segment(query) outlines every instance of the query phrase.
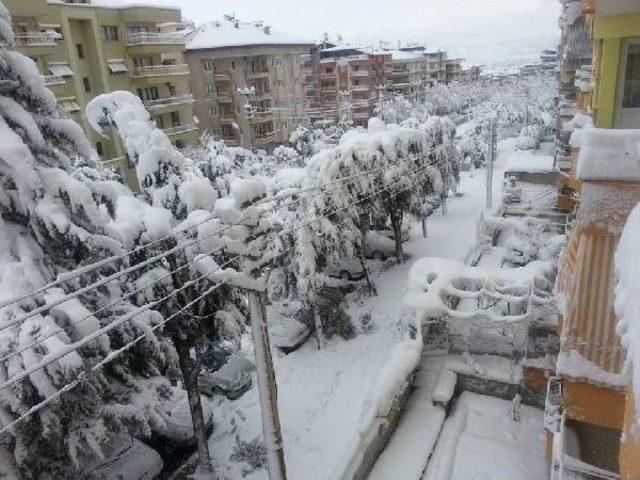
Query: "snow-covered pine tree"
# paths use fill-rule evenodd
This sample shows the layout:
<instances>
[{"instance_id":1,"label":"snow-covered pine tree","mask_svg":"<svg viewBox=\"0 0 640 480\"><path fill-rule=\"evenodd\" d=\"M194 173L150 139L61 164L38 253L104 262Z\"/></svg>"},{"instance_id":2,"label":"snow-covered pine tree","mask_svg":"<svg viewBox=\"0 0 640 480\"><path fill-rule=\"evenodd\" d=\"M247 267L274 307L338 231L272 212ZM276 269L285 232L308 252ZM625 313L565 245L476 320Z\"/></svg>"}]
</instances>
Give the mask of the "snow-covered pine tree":
<instances>
[{"instance_id":1,"label":"snow-covered pine tree","mask_svg":"<svg viewBox=\"0 0 640 480\"><path fill-rule=\"evenodd\" d=\"M77 124L58 115L54 94L46 89L34 63L13 49L11 18L0 2L0 306L0 327L36 308L54 301L64 294L113 273L120 265L112 263L19 302L9 303L14 298L24 296L76 268L124 251L123 245L113 234L118 203L132 195L112 174L95 166L97 157ZM154 376L165 361L164 349L156 337L150 335L100 373L90 376L74 389L18 424L1 442L24 477L70 478L80 458L100 454L101 445L112 432L126 427L138 434L149 433L149 418L135 406L117 407L128 403L126 394L119 386L142 374ZM50 354L56 353L121 316L135 312L135 306L125 300L108 306L123 295L123 285L115 283L59 305L0 331L0 382L12 378ZM149 329L161 316L156 312L149 311L139 315L89 344L30 375L22 381L0 392L0 424L6 425L57 391L106 355ZM74 172L73 163L84 165ZM100 308L104 309L97 315L91 315Z\"/></svg>"},{"instance_id":2,"label":"snow-covered pine tree","mask_svg":"<svg viewBox=\"0 0 640 480\"><path fill-rule=\"evenodd\" d=\"M222 224L211 216L216 203L217 194L213 184L191 160L184 157L171 143L166 135L153 124L140 99L129 92L120 91L95 97L86 108L89 120L97 132L104 133L105 126L115 126L136 169L143 197L150 205L145 204L138 198L139 208L153 220L145 227L158 223L165 225L165 229L176 229L180 233L147 250L139 257L139 261L144 261L160 251L186 246L158 263L154 270L136 278L139 284L151 283L149 277L164 277L167 281L150 291L143 302L164 297L168 292L181 290L178 294L161 304L158 308L165 318L183 311L163 329L174 344L188 397L200 459L200 466L205 471L211 469L210 459L197 378L200 371L200 355L192 356L192 351L200 352L212 342L231 340L238 344L240 335L245 325L245 318L240 309L244 301L238 292L227 284L204 296L220 279L214 274L218 265L229 263L234 259L220 249L226 239L215 232ZM155 239L147 233L141 232L134 240L137 245ZM212 273L211 278L202 276L208 272Z\"/></svg>"}]
</instances>

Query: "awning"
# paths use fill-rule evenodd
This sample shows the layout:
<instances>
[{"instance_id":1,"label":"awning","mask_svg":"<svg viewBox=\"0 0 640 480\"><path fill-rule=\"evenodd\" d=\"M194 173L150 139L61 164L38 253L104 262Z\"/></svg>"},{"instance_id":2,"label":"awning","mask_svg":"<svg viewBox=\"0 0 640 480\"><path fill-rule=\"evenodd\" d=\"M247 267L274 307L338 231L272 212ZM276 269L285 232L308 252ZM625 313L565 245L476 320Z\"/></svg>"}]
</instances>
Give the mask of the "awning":
<instances>
[{"instance_id":1,"label":"awning","mask_svg":"<svg viewBox=\"0 0 640 480\"><path fill-rule=\"evenodd\" d=\"M72 71L67 62L62 62L60 63L49 63L49 70L52 75L62 77L67 77L74 75L73 69Z\"/></svg>"},{"instance_id":2,"label":"awning","mask_svg":"<svg viewBox=\"0 0 640 480\"><path fill-rule=\"evenodd\" d=\"M108 59L107 62L108 67L111 73L115 74L120 73L126 72L128 70L124 60L122 59Z\"/></svg>"}]
</instances>

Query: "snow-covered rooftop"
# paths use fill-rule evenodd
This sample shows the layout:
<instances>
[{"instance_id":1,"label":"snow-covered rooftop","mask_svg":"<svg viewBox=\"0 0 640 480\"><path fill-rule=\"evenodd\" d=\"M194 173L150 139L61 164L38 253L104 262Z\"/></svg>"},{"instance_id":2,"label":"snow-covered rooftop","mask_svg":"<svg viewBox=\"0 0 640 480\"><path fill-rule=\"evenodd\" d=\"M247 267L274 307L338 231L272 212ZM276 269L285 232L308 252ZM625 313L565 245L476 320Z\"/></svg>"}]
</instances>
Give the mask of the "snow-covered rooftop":
<instances>
[{"instance_id":1,"label":"snow-covered rooftop","mask_svg":"<svg viewBox=\"0 0 640 480\"><path fill-rule=\"evenodd\" d=\"M407 61L412 60L419 59L424 57L424 52L420 51L390 50L384 52L392 55L392 60L397 61Z\"/></svg>"},{"instance_id":2,"label":"snow-covered rooftop","mask_svg":"<svg viewBox=\"0 0 640 480\"><path fill-rule=\"evenodd\" d=\"M149 2L143 2L132 0L91 0L87 3L68 3L61 0L47 0L47 3L54 4L63 4L71 6L84 7L96 7L108 9L140 8L147 8L169 10L175 10L180 11L181 7L177 5L168 5L156 4Z\"/></svg>"},{"instance_id":3,"label":"snow-covered rooftop","mask_svg":"<svg viewBox=\"0 0 640 480\"><path fill-rule=\"evenodd\" d=\"M581 147L577 165L577 175L580 180L606 180L629 181L640 181L640 129L635 130L586 128L581 135Z\"/></svg>"},{"instance_id":4,"label":"snow-covered rooftop","mask_svg":"<svg viewBox=\"0 0 640 480\"><path fill-rule=\"evenodd\" d=\"M220 21L207 22L197 27L195 31L188 33L186 50L194 50L241 46L274 45L314 45L314 40L304 39L274 30L269 26L260 21L254 22L242 22L236 19L224 19Z\"/></svg>"}]
</instances>

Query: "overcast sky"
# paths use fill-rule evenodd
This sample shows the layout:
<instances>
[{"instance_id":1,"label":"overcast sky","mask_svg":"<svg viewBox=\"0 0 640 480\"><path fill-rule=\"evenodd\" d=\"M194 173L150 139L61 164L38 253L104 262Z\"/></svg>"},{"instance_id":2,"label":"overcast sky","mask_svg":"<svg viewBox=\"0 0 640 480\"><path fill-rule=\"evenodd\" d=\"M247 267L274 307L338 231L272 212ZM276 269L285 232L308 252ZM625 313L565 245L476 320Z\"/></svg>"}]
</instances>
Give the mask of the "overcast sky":
<instances>
[{"instance_id":1,"label":"overcast sky","mask_svg":"<svg viewBox=\"0 0 640 480\"><path fill-rule=\"evenodd\" d=\"M323 33L341 34L345 40L355 43L373 43L380 39L391 41L420 41L430 47L448 50L454 55L466 57L469 62L487 65L510 63L520 64L536 60L541 49L555 47L558 35L558 16L561 8L558 0L135 0L151 3L181 6L184 17L199 22L218 19L225 13L234 13L242 20L264 20L275 29L307 38L320 38Z\"/></svg>"}]
</instances>

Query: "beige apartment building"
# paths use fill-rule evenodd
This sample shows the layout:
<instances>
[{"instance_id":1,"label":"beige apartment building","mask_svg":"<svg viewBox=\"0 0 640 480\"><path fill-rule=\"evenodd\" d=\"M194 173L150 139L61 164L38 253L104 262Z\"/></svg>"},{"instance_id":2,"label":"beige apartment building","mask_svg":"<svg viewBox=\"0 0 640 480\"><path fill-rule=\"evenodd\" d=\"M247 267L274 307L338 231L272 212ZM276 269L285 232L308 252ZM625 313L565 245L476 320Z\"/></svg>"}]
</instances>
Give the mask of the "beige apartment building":
<instances>
[{"instance_id":1,"label":"beige apartment building","mask_svg":"<svg viewBox=\"0 0 640 480\"><path fill-rule=\"evenodd\" d=\"M180 9L110 2L47 0L3 0L12 15L17 49L35 61L48 86L56 96L61 111L82 125L88 137L106 164L115 168L132 187L137 187L137 180L120 142L112 135L108 138L101 137L90 128L84 115L84 108L91 99L100 94L117 90L128 90L140 96L157 125L164 130L174 144L180 147L197 142L197 128L193 121L193 97L190 93L188 81L189 70L185 60L185 40L182 32Z\"/></svg>"},{"instance_id":2,"label":"beige apartment building","mask_svg":"<svg viewBox=\"0 0 640 480\"><path fill-rule=\"evenodd\" d=\"M279 144L287 142L290 135L309 113L308 105L303 87L303 72L314 44L274 30L262 22L242 22L230 16L226 16L223 20L204 24L187 35L187 61L191 72L190 79L191 90L197 99L195 111L201 132L211 131L228 145L271 150Z\"/></svg>"},{"instance_id":3,"label":"beige apartment building","mask_svg":"<svg viewBox=\"0 0 640 480\"><path fill-rule=\"evenodd\" d=\"M462 65L463 59L448 59L445 61L446 75L446 82L448 83L454 81L460 81L464 80L463 71Z\"/></svg>"},{"instance_id":4,"label":"beige apartment building","mask_svg":"<svg viewBox=\"0 0 640 480\"><path fill-rule=\"evenodd\" d=\"M434 85L438 83L446 81L446 52L442 51L428 52L424 46L413 46L411 47L403 47L396 50L390 50L392 57L392 82L390 86L391 90L405 94L413 93L422 86Z\"/></svg>"}]
</instances>

